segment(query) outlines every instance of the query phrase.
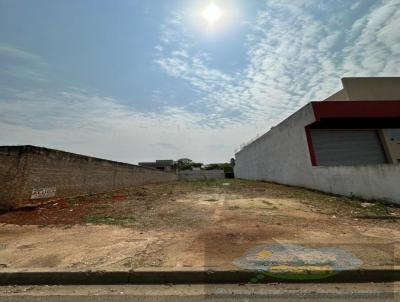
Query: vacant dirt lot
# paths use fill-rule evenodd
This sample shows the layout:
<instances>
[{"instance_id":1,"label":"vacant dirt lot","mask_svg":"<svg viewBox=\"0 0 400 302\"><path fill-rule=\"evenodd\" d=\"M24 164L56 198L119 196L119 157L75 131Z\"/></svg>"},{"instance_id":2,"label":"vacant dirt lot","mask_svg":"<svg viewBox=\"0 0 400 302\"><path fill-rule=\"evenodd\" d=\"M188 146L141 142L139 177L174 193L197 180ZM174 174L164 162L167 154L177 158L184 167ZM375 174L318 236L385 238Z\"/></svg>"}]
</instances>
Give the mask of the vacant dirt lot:
<instances>
[{"instance_id":1,"label":"vacant dirt lot","mask_svg":"<svg viewBox=\"0 0 400 302\"><path fill-rule=\"evenodd\" d=\"M233 261L244 254L249 249L261 244L297 244L311 248L326 247L341 247L362 260L364 267L376 267L400 265L400 255L396 254L396 245L400 240L400 210L380 203L369 203L349 198L337 197L301 189L263 182L236 180L175 182L130 188L109 193L66 199L53 200L33 209L16 211L0 215L0 271L31 270L127 270L153 267L174 268L194 267L219 268L235 268Z\"/></svg>"}]
</instances>

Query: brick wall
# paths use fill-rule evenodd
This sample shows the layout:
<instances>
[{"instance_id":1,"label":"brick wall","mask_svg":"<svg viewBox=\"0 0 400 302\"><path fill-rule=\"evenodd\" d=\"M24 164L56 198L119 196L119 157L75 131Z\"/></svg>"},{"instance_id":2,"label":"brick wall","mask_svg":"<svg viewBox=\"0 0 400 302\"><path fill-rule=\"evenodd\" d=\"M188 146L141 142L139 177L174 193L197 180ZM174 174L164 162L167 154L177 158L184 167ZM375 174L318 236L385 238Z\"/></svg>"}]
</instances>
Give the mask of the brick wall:
<instances>
[{"instance_id":1,"label":"brick wall","mask_svg":"<svg viewBox=\"0 0 400 302\"><path fill-rule=\"evenodd\" d=\"M20 201L31 199L33 190L45 189L51 193L55 192L55 196L60 197L72 196L89 193L95 193L109 191L114 189L147 183L169 181L177 179L175 174L117 162L86 156L50 149L31 146L7 146L0 148L0 180L1 184L0 193L0 209L8 209Z\"/></svg>"}]
</instances>

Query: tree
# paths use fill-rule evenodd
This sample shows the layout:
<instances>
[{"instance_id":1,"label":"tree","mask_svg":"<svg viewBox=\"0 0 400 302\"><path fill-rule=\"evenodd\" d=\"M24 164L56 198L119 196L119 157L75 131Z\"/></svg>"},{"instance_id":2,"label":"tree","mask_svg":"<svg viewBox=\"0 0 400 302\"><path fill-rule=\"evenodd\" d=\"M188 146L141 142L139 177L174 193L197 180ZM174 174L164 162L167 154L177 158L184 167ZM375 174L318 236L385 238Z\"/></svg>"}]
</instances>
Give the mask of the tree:
<instances>
[{"instance_id":1,"label":"tree","mask_svg":"<svg viewBox=\"0 0 400 302\"><path fill-rule=\"evenodd\" d=\"M210 164L205 166L204 169L207 170L222 170L226 173L233 172L233 168L230 163L213 163L215 164Z\"/></svg>"},{"instance_id":2,"label":"tree","mask_svg":"<svg viewBox=\"0 0 400 302\"><path fill-rule=\"evenodd\" d=\"M191 159L187 158L180 158L182 159L178 159L177 162L179 170L191 170L195 167L197 168L201 168L203 165L203 163L197 163L192 161Z\"/></svg>"}]
</instances>

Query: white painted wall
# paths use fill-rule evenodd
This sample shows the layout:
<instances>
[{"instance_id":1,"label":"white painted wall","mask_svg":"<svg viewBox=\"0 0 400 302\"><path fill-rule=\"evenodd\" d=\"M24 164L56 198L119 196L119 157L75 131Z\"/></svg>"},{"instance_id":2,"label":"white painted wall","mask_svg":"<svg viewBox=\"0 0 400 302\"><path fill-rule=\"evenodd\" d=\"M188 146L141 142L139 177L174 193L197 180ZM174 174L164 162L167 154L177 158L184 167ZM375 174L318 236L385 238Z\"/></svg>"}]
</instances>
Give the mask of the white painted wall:
<instances>
[{"instance_id":1,"label":"white painted wall","mask_svg":"<svg viewBox=\"0 0 400 302\"><path fill-rule=\"evenodd\" d=\"M369 199L376 199L385 200L400 204L400 165L388 164L382 165L358 166L324 167L313 167L313 180L309 187L322 191L349 196L357 196Z\"/></svg>"},{"instance_id":2,"label":"white painted wall","mask_svg":"<svg viewBox=\"0 0 400 302\"><path fill-rule=\"evenodd\" d=\"M311 104L309 104L277 126L240 151L236 154L235 177L239 178L263 180L273 181L281 183L302 186L306 186L310 181L311 176L310 171L311 162L306 139L305 126L315 121L315 119Z\"/></svg>"},{"instance_id":3,"label":"white painted wall","mask_svg":"<svg viewBox=\"0 0 400 302\"><path fill-rule=\"evenodd\" d=\"M312 105L308 104L283 122L243 149L236 154L235 177L239 178L271 181L291 185L309 188L331 193L340 194L349 196L353 195L368 199L381 199L400 204L400 165L347 166L333 167L313 167L311 161L307 143L305 127L315 121Z\"/></svg>"}]
</instances>

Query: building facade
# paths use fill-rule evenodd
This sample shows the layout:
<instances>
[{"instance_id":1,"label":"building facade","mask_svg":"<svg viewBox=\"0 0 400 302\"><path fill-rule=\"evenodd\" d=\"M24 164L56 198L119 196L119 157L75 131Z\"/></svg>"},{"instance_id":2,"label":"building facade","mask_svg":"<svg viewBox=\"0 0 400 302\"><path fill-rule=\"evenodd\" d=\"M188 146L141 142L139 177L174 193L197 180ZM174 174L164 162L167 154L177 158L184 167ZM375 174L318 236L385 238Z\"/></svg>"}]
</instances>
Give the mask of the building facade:
<instances>
[{"instance_id":1,"label":"building facade","mask_svg":"<svg viewBox=\"0 0 400 302\"><path fill-rule=\"evenodd\" d=\"M264 180L305 187L342 195L357 196L368 199L377 199L400 203L400 78L346 78L342 80L343 89L326 100L319 102L311 102L265 134L240 150L236 155L235 175L239 178Z\"/></svg>"}]
</instances>

